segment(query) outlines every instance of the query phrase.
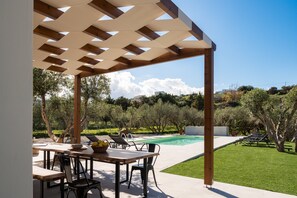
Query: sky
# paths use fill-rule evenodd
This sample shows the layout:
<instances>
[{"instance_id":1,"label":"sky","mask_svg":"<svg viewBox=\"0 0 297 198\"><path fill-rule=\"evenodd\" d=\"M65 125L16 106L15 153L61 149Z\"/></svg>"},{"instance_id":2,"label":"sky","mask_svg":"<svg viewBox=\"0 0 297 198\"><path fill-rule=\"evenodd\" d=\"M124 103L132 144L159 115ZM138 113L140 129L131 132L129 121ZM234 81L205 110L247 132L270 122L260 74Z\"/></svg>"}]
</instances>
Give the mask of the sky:
<instances>
[{"instance_id":1,"label":"sky","mask_svg":"<svg viewBox=\"0 0 297 198\"><path fill-rule=\"evenodd\" d=\"M171 0L216 43L217 47L214 60L215 68L215 91L219 91L223 89L236 88L243 85L251 85L255 87L266 89L274 86L279 88L283 86L297 84L297 0ZM116 98L121 96L132 98L138 95L145 95L149 96L158 91L164 91L168 93L176 95L203 92L204 80L204 65L203 56L192 58L119 72L109 74L111 81L111 97Z\"/></svg>"}]
</instances>

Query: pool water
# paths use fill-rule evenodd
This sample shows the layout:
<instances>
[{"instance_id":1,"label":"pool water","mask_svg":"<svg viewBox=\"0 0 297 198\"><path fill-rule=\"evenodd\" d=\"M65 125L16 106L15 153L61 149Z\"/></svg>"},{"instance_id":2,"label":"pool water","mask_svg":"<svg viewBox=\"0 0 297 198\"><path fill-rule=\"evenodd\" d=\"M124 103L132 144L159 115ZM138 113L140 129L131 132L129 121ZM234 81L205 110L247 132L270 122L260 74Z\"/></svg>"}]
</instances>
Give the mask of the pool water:
<instances>
[{"instance_id":1,"label":"pool water","mask_svg":"<svg viewBox=\"0 0 297 198\"><path fill-rule=\"evenodd\" d=\"M200 136L171 136L169 137L165 137L155 138L143 140L140 142L151 143L152 143L164 145L176 145L181 146L195 143L200 142L204 140L204 138Z\"/></svg>"}]
</instances>

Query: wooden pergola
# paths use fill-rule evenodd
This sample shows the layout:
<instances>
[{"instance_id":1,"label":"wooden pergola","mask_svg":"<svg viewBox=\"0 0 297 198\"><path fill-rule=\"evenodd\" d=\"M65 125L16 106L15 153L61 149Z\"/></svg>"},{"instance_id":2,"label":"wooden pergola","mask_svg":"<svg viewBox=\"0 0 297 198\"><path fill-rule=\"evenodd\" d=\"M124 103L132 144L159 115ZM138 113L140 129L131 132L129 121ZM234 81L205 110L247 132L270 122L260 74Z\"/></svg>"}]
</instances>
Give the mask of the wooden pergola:
<instances>
[{"instance_id":1,"label":"wooden pergola","mask_svg":"<svg viewBox=\"0 0 297 198\"><path fill-rule=\"evenodd\" d=\"M212 185L213 179L213 119L214 53L216 46L213 41L170 0L46 0L34 0L33 45L33 66L35 67L75 76L74 101L74 134L76 142L80 143L80 114L81 92L81 78L145 66L192 57L204 55L204 71L205 133L204 138L205 146L204 181L205 185Z\"/></svg>"}]
</instances>

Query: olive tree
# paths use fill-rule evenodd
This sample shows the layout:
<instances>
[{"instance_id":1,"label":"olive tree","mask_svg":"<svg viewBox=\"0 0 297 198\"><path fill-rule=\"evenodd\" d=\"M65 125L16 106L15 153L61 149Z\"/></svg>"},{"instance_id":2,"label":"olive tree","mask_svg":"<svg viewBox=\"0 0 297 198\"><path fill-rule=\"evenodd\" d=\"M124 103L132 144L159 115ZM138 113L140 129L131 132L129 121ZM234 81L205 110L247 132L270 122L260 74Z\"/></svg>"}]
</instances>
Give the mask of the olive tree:
<instances>
[{"instance_id":1,"label":"olive tree","mask_svg":"<svg viewBox=\"0 0 297 198\"><path fill-rule=\"evenodd\" d=\"M256 120L251 117L247 109L243 107L227 107L225 108L216 110L214 114L215 124L215 125L220 126L228 126L229 130L232 135L236 135L239 133L246 135L250 133L250 131L256 127Z\"/></svg>"},{"instance_id":2,"label":"olive tree","mask_svg":"<svg viewBox=\"0 0 297 198\"><path fill-rule=\"evenodd\" d=\"M261 89L255 89L247 93L242 97L241 102L251 113L254 116L262 123L270 138L274 140L277 150L284 153L284 144L287 139L290 132L295 121L293 119L297 109L297 87L293 87L287 94L282 96L276 95L270 95L265 91Z\"/></svg>"},{"instance_id":3,"label":"olive tree","mask_svg":"<svg viewBox=\"0 0 297 198\"><path fill-rule=\"evenodd\" d=\"M33 71L33 96L41 99L41 115L46 127L48 135L53 141L57 141L58 137L55 136L52 130L52 128L48 115L47 111L49 110L46 106L46 97L50 97L50 95L56 94L61 90L61 86L63 81L63 78L61 74L59 74L40 69L34 68Z\"/></svg>"},{"instance_id":4,"label":"olive tree","mask_svg":"<svg viewBox=\"0 0 297 198\"><path fill-rule=\"evenodd\" d=\"M175 105L170 105L171 113L169 115L169 119L170 123L174 125L176 127L177 131L182 132L184 129L185 123L186 125L185 114L185 109L184 107L180 108Z\"/></svg>"},{"instance_id":5,"label":"olive tree","mask_svg":"<svg viewBox=\"0 0 297 198\"><path fill-rule=\"evenodd\" d=\"M49 136L53 141L57 141L59 139L54 134L52 130L52 125L48 115L55 118L64 121L64 126L65 128L61 136L62 138L65 134L69 134L71 138L73 135L73 91L73 83L71 83L71 79L67 76L56 73L34 68L33 71L33 93L36 98L40 98L41 102L41 112L42 118L45 123L46 128ZM82 103L83 108L82 109L83 116L80 122L81 128L83 130L83 126L87 124L88 118L88 107L89 103L95 100L101 100L105 96L109 95L110 92L109 87L109 79L103 75L99 75L82 79L81 89ZM51 101L51 107L47 108L46 104L46 100Z\"/></svg>"},{"instance_id":6,"label":"olive tree","mask_svg":"<svg viewBox=\"0 0 297 198\"><path fill-rule=\"evenodd\" d=\"M157 103L156 103L152 106L147 105L149 104L145 104L140 107L141 117L142 122L144 126L150 130L155 133L162 133L168 125L170 121L169 122L169 118L171 111L169 103L163 103L162 100L159 99Z\"/></svg>"}]
</instances>

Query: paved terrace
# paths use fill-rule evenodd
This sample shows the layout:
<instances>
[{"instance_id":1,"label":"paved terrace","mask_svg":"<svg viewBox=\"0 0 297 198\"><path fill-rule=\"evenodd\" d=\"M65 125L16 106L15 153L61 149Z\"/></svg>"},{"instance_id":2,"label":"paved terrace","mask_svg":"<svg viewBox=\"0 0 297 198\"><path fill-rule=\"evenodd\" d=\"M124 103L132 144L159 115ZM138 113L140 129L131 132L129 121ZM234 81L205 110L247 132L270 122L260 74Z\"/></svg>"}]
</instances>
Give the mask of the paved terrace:
<instances>
[{"instance_id":1,"label":"paved terrace","mask_svg":"<svg viewBox=\"0 0 297 198\"><path fill-rule=\"evenodd\" d=\"M161 198L173 197L180 198L195 198L199 197L212 198L221 198L223 197L234 198L238 197L243 198L255 198L259 197L264 198L297 198L297 196L294 196L246 187L218 182L214 182L213 188L206 188L202 179L198 179L174 175L160 172L162 170L173 165L194 157L203 154L204 142L198 142L198 143L181 146L175 146L161 145L161 150L160 155L155 166L156 176L158 184L158 187L155 186L151 171L149 174L148 191L149 189L148 197ZM103 193L106 197L114 198L114 181L115 167L114 165L100 162L94 162L94 177L102 181ZM123 183L121 186L121 197L127 198L134 197L141 197L142 191L142 187L140 179L140 175L136 170L133 174L132 183L130 189L127 189L127 183ZM214 144L216 149L239 140L242 137L218 137L214 139ZM59 188L45 189L45 197L58 198L60 197ZM33 157L33 163L42 165L43 152L41 152L37 157ZM34 198L37 198L39 194L38 182L34 180ZM97 191L93 190L88 197L99 197ZM121 171L122 179L125 179L125 166L121 166Z\"/></svg>"}]
</instances>

